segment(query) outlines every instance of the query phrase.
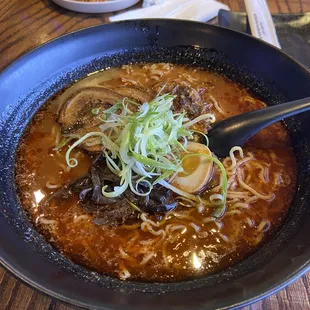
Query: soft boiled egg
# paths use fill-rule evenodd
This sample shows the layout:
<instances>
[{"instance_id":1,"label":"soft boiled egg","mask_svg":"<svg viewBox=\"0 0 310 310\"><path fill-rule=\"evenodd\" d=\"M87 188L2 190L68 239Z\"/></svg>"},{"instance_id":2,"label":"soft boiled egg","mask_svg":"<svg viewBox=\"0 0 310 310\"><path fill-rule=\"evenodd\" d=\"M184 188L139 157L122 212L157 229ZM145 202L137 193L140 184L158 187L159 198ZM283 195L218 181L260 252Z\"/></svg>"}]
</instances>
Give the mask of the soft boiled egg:
<instances>
[{"instance_id":1,"label":"soft boiled egg","mask_svg":"<svg viewBox=\"0 0 310 310\"><path fill-rule=\"evenodd\" d=\"M196 193L203 189L209 181L212 175L213 167L213 161L203 156L189 156L182 161L183 172L178 173L171 181L171 185L172 185L188 193ZM182 153L182 157L192 154L203 154L207 155L212 156L210 149L206 145L194 142L188 142L186 148L187 152Z\"/></svg>"}]
</instances>

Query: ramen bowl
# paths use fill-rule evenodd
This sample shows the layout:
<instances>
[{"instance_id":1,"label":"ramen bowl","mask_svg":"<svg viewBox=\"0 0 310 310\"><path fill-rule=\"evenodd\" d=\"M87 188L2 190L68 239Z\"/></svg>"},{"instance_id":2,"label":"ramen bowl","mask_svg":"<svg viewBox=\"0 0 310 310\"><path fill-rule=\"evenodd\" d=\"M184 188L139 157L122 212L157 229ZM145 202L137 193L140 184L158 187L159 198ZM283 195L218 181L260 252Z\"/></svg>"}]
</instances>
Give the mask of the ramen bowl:
<instances>
[{"instance_id":1,"label":"ramen bowl","mask_svg":"<svg viewBox=\"0 0 310 310\"><path fill-rule=\"evenodd\" d=\"M19 202L14 179L16 149L24 129L41 105L63 88L95 71L131 63L151 63L166 62L204 68L220 73L248 88L259 98L270 105L310 96L310 74L307 69L279 50L255 38L226 29L194 22L155 19L128 21L89 28L57 39L42 46L19 59L3 72L0 77L1 112L0 153L1 186L2 192L0 200L1 205L0 218L1 243L0 256L2 265L20 279L35 288L63 301L86 308L95 309L200 309L235 308L249 304L279 290L307 271L310 265L310 243L307 233L310 222L309 199L309 175L310 160L309 156L310 134L307 112L285 121L292 139L297 160L297 190L285 222L270 239L253 254L231 267L210 275L185 281L166 283L155 283L123 281L97 273L74 263L53 248L33 227Z\"/></svg>"}]
</instances>

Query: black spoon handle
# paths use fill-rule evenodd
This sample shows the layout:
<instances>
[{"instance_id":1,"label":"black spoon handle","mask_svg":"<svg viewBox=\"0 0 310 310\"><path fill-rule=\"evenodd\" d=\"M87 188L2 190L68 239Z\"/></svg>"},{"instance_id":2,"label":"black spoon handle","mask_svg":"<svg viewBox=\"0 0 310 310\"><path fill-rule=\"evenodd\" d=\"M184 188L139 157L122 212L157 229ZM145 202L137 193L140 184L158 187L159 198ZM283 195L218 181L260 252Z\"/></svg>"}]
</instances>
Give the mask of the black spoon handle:
<instances>
[{"instance_id":1,"label":"black spoon handle","mask_svg":"<svg viewBox=\"0 0 310 310\"><path fill-rule=\"evenodd\" d=\"M282 119L310 110L310 97L302 99L277 105L249 112L232 117L216 123L209 133L208 133L210 149L217 155L221 157L227 156L230 149L234 146L242 146L251 137L259 131L264 128Z\"/></svg>"}]
</instances>

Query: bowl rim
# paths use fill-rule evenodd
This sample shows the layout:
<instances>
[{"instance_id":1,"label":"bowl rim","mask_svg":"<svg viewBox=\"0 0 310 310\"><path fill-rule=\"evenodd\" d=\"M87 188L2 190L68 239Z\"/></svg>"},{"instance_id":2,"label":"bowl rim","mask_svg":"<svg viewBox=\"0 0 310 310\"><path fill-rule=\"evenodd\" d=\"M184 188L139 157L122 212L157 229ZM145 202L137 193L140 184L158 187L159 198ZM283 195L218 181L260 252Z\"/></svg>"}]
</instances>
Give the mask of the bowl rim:
<instances>
[{"instance_id":1,"label":"bowl rim","mask_svg":"<svg viewBox=\"0 0 310 310\"><path fill-rule=\"evenodd\" d=\"M225 31L237 33L239 35L248 37L265 45L267 45L276 50L291 61L297 65L310 76L310 69L305 66L281 50L268 43L267 43L260 39L252 37L252 36L229 29L213 25L198 22L183 20L160 19L154 18L149 19L140 19L109 23L101 25L92 26L68 33L54 39L48 41L32 49L8 65L0 74L0 79L22 61L26 61L28 57L31 57L33 53L38 51L45 46L54 43L60 42L65 39L73 36L77 36L82 34L88 30L100 28L112 24L120 24L128 22L141 21L150 21L148 20L157 21L180 22L185 22L191 24L199 24L204 27L221 28ZM29 277L22 273L22 271L14 267L11 263L2 257L3 249L0 247L0 264L11 274L27 285L54 298L70 304L91 309L97 309L97 308L58 293L39 284ZM220 309L233 309L248 305L267 297L274 293L275 293L293 282L308 271L310 270L310 262L308 262L284 279L260 295L241 301L229 307L225 307ZM117 1L124 1L122 0L114 0ZM73 2L69 0L64 1Z\"/></svg>"}]
</instances>

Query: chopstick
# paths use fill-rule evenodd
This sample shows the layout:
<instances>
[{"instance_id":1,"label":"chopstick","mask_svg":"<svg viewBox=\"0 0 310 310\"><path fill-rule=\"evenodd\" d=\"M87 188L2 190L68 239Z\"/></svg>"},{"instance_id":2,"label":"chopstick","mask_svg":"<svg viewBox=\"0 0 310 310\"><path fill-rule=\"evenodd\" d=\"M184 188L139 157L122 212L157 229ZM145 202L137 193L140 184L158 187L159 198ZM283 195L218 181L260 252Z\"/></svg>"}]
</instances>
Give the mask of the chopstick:
<instances>
[{"instance_id":1,"label":"chopstick","mask_svg":"<svg viewBox=\"0 0 310 310\"><path fill-rule=\"evenodd\" d=\"M253 36L261 39L279 48L281 48L276 32L276 30L273 22L272 17L267 4L265 0L245 0L245 4L249 22L251 30Z\"/></svg>"}]
</instances>

